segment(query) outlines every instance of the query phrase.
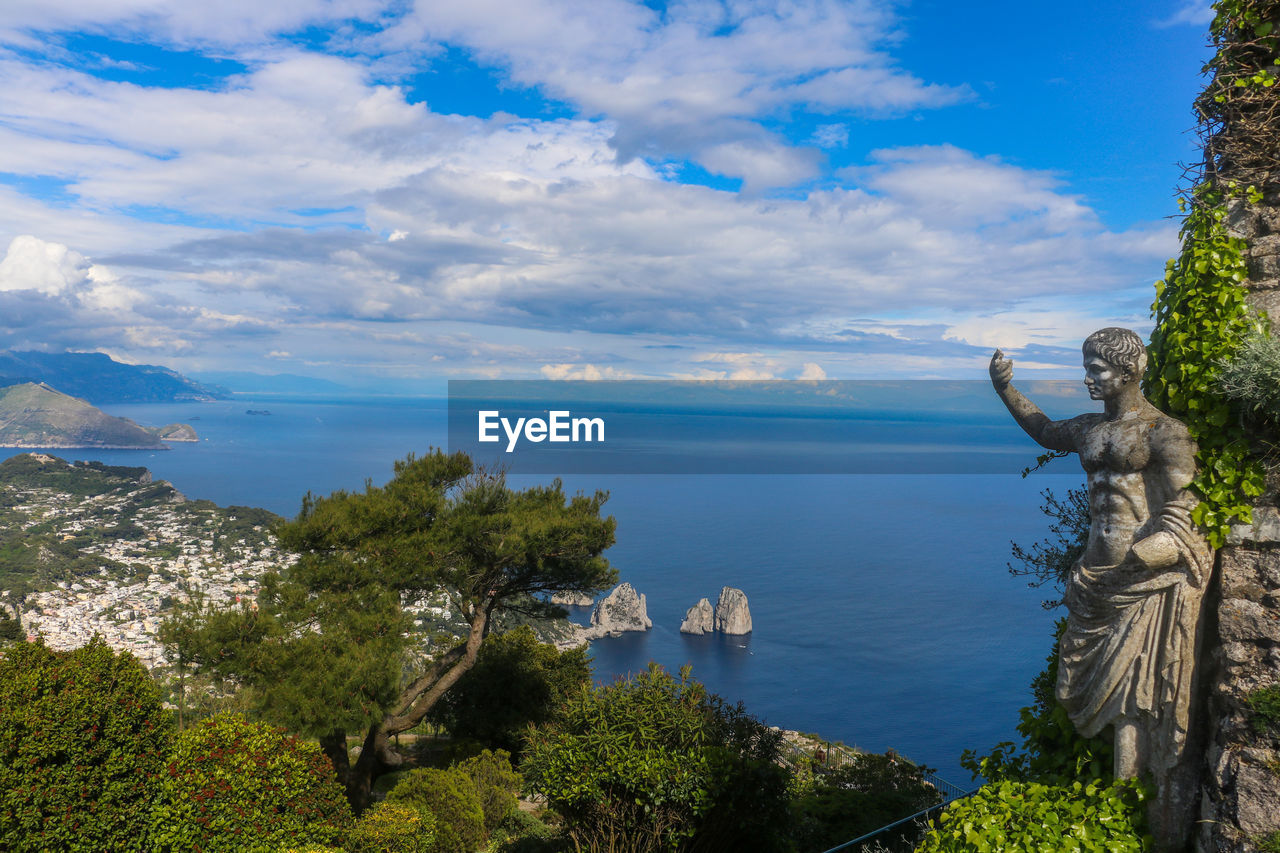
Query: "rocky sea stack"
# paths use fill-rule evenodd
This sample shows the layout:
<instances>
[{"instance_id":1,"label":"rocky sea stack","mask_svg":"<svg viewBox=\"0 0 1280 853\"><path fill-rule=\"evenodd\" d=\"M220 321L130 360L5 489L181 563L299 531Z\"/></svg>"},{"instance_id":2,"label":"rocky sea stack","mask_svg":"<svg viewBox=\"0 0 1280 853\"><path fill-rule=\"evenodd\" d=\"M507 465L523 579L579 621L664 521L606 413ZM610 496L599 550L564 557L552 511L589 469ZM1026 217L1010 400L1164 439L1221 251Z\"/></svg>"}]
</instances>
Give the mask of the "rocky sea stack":
<instances>
[{"instance_id":1,"label":"rocky sea stack","mask_svg":"<svg viewBox=\"0 0 1280 853\"><path fill-rule=\"evenodd\" d=\"M721 591L715 610L715 629L722 633L732 635L744 635L752 632L752 618L749 610L747 597L742 590L725 586Z\"/></svg>"},{"instance_id":2,"label":"rocky sea stack","mask_svg":"<svg viewBox=\"0 0 1280 853\"><path fill-rule=\"evenodd\" d=\"M681 633L697 635L713 633L715 629L715 622L714 609L707 598L702 598L699 602L688 610L680 628Z\"/></svg>"},{"instance_id":3,"label":"rocky sea stack","mask_svg":"<svg viewBox=\"0 0 1280 853\"><path fill-rule=\"evenodd\" d=\"M646 596L638 593L630 583L624 582L610 592L607 596L597 603L592 613L590 627L581 630L580 639L591 640L606 636L612 636L631 631L645 631L652 627L652 621L647 614Z\"/></svg>"},{"instance_id":4,"label":"rocky sea stack","mask_svg":"<svg viewBox=\"0 0 1280 853\"><path fill-rule=\"evenodd\" d=\"M752 620L746 595L741 589L724 586L721 591L716 605L713 609L708 599L704 598L688 610L680 629L682 633L697 635L702 635L717 632L729 635L744 635L752 632Z\"/></svg>"}]
</instances>

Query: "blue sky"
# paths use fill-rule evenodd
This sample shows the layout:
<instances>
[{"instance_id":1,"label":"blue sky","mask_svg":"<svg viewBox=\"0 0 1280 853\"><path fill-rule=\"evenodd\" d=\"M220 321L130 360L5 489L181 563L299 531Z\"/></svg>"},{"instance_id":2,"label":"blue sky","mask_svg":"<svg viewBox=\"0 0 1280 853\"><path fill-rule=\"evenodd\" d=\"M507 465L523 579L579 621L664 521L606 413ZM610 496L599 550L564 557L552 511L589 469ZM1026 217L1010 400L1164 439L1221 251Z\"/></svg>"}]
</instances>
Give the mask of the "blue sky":
<instances>
[{"instance_id":1,"label":"blue sky","mask_svg":"<svg viewBox=\"0 0 1280 853\"><path fill-rule=\"evenodd\" d=\"M996 344L1037 375L1073 376L1081 338L1104 324L1149 330L1150 287L1177 246L1175 190L1197 151L1190 105L1202 82L1207 3L1160 2L1044 4L798 0L663 3L565 0L224 0L216 5L158 0L9 0L0 24L0 348L96 351L191 372L230 370L314 375L371 388L436 391L445 378L707 377L754 378L976 377Z\"/></svg>"}]
</instances>

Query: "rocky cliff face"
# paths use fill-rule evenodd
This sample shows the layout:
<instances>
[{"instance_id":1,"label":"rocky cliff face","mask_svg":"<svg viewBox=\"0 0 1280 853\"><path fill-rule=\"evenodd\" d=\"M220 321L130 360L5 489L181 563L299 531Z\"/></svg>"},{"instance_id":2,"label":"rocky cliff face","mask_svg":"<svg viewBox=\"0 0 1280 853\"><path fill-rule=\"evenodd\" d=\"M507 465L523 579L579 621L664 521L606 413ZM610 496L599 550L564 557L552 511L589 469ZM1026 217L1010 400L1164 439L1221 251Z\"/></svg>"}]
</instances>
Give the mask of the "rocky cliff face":
<instances>
[{"instance_id":1,"label":"rocky cliff face","mask_svg":"<svg viewBox=\"0 0 1280 853\"><path fill-rule=\"evenodd\" d=\"M689 608L679 630L686 634L701 635L711 633L715 630L715 615L712 606L707 598L702 598L697 604Z\"/></svg>"},{"instance_id":2,"label":"rocky cliff face","mask_svg":"<svg viewBox=\"0 0 1280 853\"><path fill-rule=\"evenodd\" d=\"M714 620L715 630L729 635L740 635L752 632L752 620L746 595L742 590L725 586L722 589L715 609Z\"/></svg>"}]
</instances>

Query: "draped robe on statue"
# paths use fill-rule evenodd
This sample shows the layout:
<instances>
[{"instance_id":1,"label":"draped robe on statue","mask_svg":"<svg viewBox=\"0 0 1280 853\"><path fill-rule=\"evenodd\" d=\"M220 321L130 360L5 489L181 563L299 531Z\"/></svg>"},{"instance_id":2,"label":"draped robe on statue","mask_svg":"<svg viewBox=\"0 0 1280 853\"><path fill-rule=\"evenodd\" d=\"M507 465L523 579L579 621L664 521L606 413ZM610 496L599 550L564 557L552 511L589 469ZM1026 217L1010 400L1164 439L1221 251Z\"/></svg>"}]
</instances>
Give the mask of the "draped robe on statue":
<instances>
[{"instance_id":1,"label":"draped robe on statue","mask_svg":"<svg viewBox=\"0 0 1280 853\"><path fill-rule=\"evenodd\" d=\"M1134 534L1135 541L1166 531L1176 543L1179 562L1151 577L1125 566L1090 566L1076 563L1063 598L1069 611L1068 626L1061 640L1057 695L1077 729L1085 736L1094 736L1121 717L1137 720L1153 748L1148 757L1148 769L1158 774L1172 768L1181 759L1188 737L1191 689L1200 606L1212 564L1211 551L1189 517L1195 501L1179 500L1168 503Z\"/></svg>"}]
</instances>

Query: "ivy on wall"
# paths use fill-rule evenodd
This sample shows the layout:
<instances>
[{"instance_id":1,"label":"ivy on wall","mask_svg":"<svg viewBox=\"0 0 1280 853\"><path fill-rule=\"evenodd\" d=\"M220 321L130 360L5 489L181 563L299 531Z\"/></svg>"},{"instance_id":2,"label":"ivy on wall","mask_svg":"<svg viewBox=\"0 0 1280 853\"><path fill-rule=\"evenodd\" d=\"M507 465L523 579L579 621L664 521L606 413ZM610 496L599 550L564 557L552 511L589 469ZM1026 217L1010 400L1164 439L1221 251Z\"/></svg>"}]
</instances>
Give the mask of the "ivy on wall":
<instances>
[{"instance_id":1,"label":"ivy on wall","mask_svg":"<svg viewBox=\"0 0 1280 853\"><path fill-rule=\"evenodd\" d=\"M1192 515L1214 547L1221 547L1233 523L1252 521L1251 505L1264 491L1264 471L1252 451L1251 432L1221 392L1217 379L1224 363L1232 362L1248 339L1265 329L1265 319L1250 311L1246 301L1246 242L1228 232L1228 206L1256 207L1279 190L1280 160L1274 140L1280 135L1280 103L1275 88L1280 42L1280 0L1216 0L1210 32L1216 52L1203 70L1211 78L1195 104L1204 148L1203 173L1181 204L1185 212L1181 254L1168 262L1164 278L1156 284L1156 298L1151 310L1155 319L1145 390L1152 403L1185 422L1199 446L1199 472L1191 486L1201 500Z\"/></svg>"},{"instance_id":2,"label":"ivy on wall","mask_svg":"<svg viewBox=\"0 0 1280 853\"><path fill-rule=\"evenodd\" d=\"M1229 234L1225 225L1226 209L1222 195L1206 183L1195 189L1182 229L1183 247L1179 257L1168 262L1164 279L1156 283L1156 300L1151 308L1157 324L1152 334L1145 391L1155 405L1186 423L1199 448L1199 471L1191 486L1202 500L1191 515L1215 548L1223 545L1232 523L1252 521L1251 500L1263 494L1264 470L1251 453L1249 434L1215 384L1221 363L1232 358L1258 323L1246 305L1244 241Z\"/></svg>"}]
</instances>

